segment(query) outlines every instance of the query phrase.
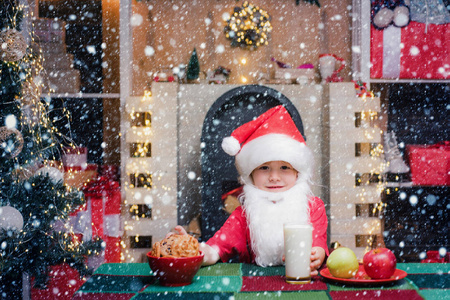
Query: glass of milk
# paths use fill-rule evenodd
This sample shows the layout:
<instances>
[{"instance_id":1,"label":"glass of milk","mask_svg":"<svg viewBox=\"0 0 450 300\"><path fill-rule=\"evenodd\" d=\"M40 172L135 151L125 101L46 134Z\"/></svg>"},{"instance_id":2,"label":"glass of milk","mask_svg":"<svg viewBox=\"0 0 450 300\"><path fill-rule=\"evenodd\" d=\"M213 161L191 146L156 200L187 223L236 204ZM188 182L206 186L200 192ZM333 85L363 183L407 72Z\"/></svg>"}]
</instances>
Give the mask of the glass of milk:
<instances>
[{"instance_id":1,"label":"glass of milk","mask_svg":"<svg viewBox=\"0 0 450 300\"><path fill-rule=\"evenodd\" d=\"M312 244L312 226L303 224L284 224L283 230L284 230L285 267L286 277L286 283L298 284L309 283L311 280L310 271L310 260Z\"/></svg>"}]
</instances>

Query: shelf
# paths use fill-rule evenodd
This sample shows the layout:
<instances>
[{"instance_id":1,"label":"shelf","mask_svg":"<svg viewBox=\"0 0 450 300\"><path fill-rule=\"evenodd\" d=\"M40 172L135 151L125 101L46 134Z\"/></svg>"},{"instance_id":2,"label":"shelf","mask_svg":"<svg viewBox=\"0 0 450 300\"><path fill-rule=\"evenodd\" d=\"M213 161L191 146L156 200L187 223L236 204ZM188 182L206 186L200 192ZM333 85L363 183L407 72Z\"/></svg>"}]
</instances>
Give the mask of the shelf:
<instances>
[{"instance_id":1,"label":"shelf","mask_svg":"<svg viewBox=\"0 0 450 300\"><path fill-rule=\"evenodd\" d=\"M372 83L432 83L439 84L450 83L450 80L434 80L416 79L370 79L369 82Z\"/></svg>"},{"instance_id":2,"label":"shelf","mask_svg":"<svg viewBox=\"0 0 450 300\"><path fill-rule=\"evenodd\" d=\"M437 185L433 186L425 185L421 186L417 185L412 185L414 186L396 187L387 187L385 188L386 190L389 189L393 191L404 190L417 190L422 189L429 190L434 189L438 190L443 189L450 189L450 186L444 185Z\"/></svg>"},{"instance_id":3,"label":"shelf","mask_svg":"<svg viewBox=\"0 0 450 300\"><path fill-rule=\"evenodd\" d=\"M67 93L55 94L49 94L50 98L78 98L82 99L99 98L115 98L119 99L120 97L120 93L112 93L108 94L98 93L83 93L79 93L71 94Z\"/></svg>"}]
</instances>

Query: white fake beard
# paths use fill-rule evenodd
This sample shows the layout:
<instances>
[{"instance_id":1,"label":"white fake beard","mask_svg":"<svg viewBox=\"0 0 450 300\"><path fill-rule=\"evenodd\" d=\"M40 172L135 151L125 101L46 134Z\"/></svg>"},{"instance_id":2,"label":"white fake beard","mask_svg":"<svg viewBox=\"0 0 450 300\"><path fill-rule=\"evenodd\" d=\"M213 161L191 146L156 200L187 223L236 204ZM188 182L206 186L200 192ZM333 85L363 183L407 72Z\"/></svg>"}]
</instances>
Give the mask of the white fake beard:
<instances>
[{"instance_id":1,"label":"white fake beard","mask_svg":"<svg viewBox=\"0 0 450 300\"><path fill-rule=\"evenodd\" d=\"M279 265L283 264L282 257L284 254L284 239L283 224L288 223L309 224L309 215L308 200L311 195L310 189L307 183L297 182L296 185L287 191L274 193L263 191L251 185L244 185L244 191L245 199L242 205L246 214L249 228L252 249L255 254L255 261L257 265L265 267Z\"/></svg>"}]
</instances>

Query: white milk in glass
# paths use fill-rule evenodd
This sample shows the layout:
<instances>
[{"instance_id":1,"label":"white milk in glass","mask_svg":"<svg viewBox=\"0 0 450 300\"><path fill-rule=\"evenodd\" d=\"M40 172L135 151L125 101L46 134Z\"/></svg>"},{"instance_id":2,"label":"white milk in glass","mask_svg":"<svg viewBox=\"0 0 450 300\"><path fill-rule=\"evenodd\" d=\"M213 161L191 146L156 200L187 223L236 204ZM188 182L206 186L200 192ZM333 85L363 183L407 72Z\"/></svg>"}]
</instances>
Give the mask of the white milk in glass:
<instances>
[{"instance_id":1,"label":"white milk in glass","mask_svg":"<svg viewBox=\"0 0 450 300\"><path fill-rule=\"evenodd\" d=\"M312 226L308 225L288 224L284 224L284 236L285 256L286 282L295 284L308 283L311 281L310 271L310 260L312 244Z\"/></svg>"}]
</instances>

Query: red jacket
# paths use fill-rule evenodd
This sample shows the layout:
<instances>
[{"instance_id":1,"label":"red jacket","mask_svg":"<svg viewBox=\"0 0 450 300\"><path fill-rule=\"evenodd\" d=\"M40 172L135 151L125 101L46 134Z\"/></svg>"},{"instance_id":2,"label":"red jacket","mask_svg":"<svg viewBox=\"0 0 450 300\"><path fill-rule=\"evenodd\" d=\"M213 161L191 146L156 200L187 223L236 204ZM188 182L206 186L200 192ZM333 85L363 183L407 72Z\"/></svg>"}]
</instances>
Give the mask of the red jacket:
<instances>
[{"instance_id":1,"label":"red jacket","mask_svg":"<svg viewBox=\"0 0 450 300\"><path fill-rule=\"evenodd\" d=\"M220 259L225 262L238 254L240 263L255 263L255 256L251 248L250 233L247 223L246 216L241 206L238 206L219 230L206 243L219 251ZM327 231L328 221L324 204L322 200L317 197L313 197L309 202L310 221L313 227L313 240L312 247L322 247L328 255L327 236Z\"/></svg>"}]
</instances>

